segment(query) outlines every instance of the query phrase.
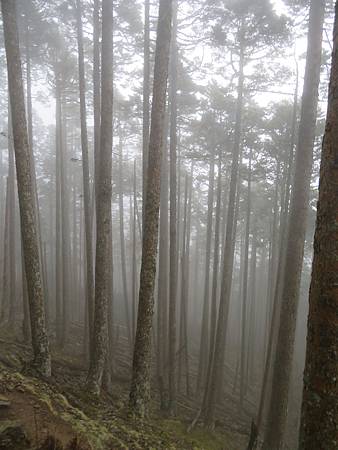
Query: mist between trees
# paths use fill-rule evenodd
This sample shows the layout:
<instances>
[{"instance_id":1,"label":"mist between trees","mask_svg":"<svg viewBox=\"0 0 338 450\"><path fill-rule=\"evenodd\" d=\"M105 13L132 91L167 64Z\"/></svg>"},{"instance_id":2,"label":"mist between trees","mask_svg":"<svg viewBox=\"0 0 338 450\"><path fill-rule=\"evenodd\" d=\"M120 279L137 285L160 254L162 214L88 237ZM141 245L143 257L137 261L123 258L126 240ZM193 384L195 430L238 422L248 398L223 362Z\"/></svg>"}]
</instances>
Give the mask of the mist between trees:
<instances>
[{"instance_id":1,"label":"mist between trees","mask_svg":"<svg viewBox=\"0 0 338 450\"><path fill-rule=\"evenodd\" d=\"M83 389L92 399L111 394L111 409L124 381L123 414L134 420L169 417L181 422L188 435L198 429L209 436L227 432L241 435L236 445L225 440L218 446L203 444L200 448L333 450L338 448L337 335L337 163L337 33L332 41L335 7L330 0L236 0L114 0L1 0L2 18L0 52L0 338L14 342L20 340L32 347L31 376L53 381L55 361L61 356L75 358L85 374ZM320 183L320 201L317 213L318 179ZM316 230L313 266L313 237Z\"/></svg>"}]
</instances>

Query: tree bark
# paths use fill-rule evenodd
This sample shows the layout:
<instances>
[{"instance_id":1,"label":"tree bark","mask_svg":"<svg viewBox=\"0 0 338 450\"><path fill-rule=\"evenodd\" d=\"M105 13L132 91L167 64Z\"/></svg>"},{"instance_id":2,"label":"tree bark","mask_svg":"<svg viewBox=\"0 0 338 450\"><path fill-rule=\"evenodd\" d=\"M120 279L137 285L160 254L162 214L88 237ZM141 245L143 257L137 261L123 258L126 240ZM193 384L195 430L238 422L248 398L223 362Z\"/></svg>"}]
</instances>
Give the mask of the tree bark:
<instances>
[{"instance_id":1,"label":"tree bark","mask_svg":"<svg viewBox=\"0 0 338 450\"><path fill-rule=\"evenodd\" d=\"M143 193L142 197L143 201L142 216L143 220L142 221L144 224L144 218L146 198L147 169L148 167L149 139L150 113L150 0L145 0L144 7L144 48L143 79L143 130L142 153L142 161L143 169L142 167L143 178L142 187Z\"/></svg>"},{"instance_id":2,"label":"tree bark","mask_svg":"<svg viewBox=\"0 0 338 450\"><path fill-rule=\"evenodd\" d=\"M243 97L244 79L244 49L241 42L240 57L240 62L238 84L238 94L236 110L236 120L232 161L227 219L227 227L223 254L224 255L220 301L215 343L210 373L210 378L207 385L203 413L205 424L208 428L213 428L215 417L216 399L221 383L225 353L225 345L232 280L234 253L235 248L234 244L235 212L236 195L238 178L242 128Z\"/></svg>"},{"instance_id":3,"label":"tree bark","mask_svg":"<svg viewBox=\"0 0 338 450\"><path fill-rule=\"evenodd\" d=\"M263 448L267 450L279 450L283 444L284 431L286 426L288 395L290 382L298 303L304 248L312 162L316 123L322 49L322 38L325 7L325 0L312 0L310 7L310 16L308 38L308 45L298 141L296 152L295 170L288 231L288 237L286 246L285 269L283 288L281 299L281 310L280 321L272 383L272 393L268 413L268 426Z\"/></svg>"},{"instance_id":4,"label":"tree bark","mask_svg":"<svg viewBox=\"0 0 338 450\"><path fill-rule=\"evenodd\" d=\"M51 375L51 364L48 340L45 323L44 297L43 292L36 217L35 210L34 194L26 117L20 53L16 14L16 1L1 0L6 54L7 60L9 93L10 97L17 179L22 237L29 298L33 349L34 355L34 365L37 371L46 377Z\"/></svg>"},{"instance_id":5,"label":"tree bark","mask_svg":"<svg viewBox=\"0 0 338 450\"><path fill-rule=\"evenodd\" d=\"M333 36L333 52L325 133L322 150L322 160L320 174L319 197L314 247L314 256L309 300L310 306L308 321L308 330L301 424L299 450L333 450L337 448L338 436L338 407L337 398L338 394L337 381L338 366L337 361L338 342L337 309L338 300L337 293L337 256L338 252L337 215L338 193L337 189L338 173L338 154L337 150L338 132L338 100L336 94L338 86L338 5L336 2L335 11L335 20Z\"/></svg>"},{"instance_id":6,"label":"tree bark","mask_svg":"<svg viewBox=\"0 0 338 450\"><path fill-rule=\"evenodd\" d=\"M204 281L203 308L201 331L201 335L199 357L199 363L197 383L197 391L200 391L201 387L205 385L208 367L208 351L210 346L209 343L209 334L210 306L209 304L210 300L209 296L210 292L210 262L213 220L214 190L214 181L215 161L214 148L212 148L210 158L208 192L207 226L206 235L206 245Z\"/></svg>"},{"instance_id":7,"label":"tree bark","mask_svg":"<svg viewBox=\"0 0 338 450\"><path fill-rule=\"evenodd\" d=\"M176 414L177 376L176 340L177 336L176 325L177 293L178 256L177 233L177 63L178 59L177 40L177 1L173 0L172 5L173 18L172 33L170 75L170 259L169 282L169 379L169 412L172 416Z\"/></svg>"},{"instance_id":8,"label":"tree bark","mask_svg":"<svg viewBox=\"0 0 338 450\"><path fill-rule=\"evenodd\" d=\"M247 379L246 376L246 364L247 334L247 314L248 292L249 247L250 233L251 209L251 176L252 154L252 148L250 150L248 173L247 202L245 237L245 245L243 280L242 302L241 339L241 353L240 376L240 410L243 410Z\"/></svg>"},{"instance_id":9,"label":"tree bark","mask_svg":"<svg viewBox=\"0 0 338 450\"><path fill-rule=\"evenodd\" d=\"M147 185L143 235L138 318L133 360L132 380L129 401L129 405L131 412L141 417L146 415L150 392L150 366L152 325L154 301L154 293L158 236L160 195L161 161L163 148L164 134L166 97L170 46L172 7L172 0L160 0L155 59L153 96L149 145L149 153Z\"/></svg>"},{"instance_id":10,"label":"tree bark","mask_svg":"<svg viewBox=\"0 0 338 450\"><path fill-rule=\"evenodd\" d=\"M113 0L103 0L102 5L102 53L101 108L100 151L99 172L97 199L96 230L97 234L96 239L95 289L95 294L93 347L87 381L88 390L96 394L100 392L107 353L107 341L108 331L107 326L108 304L111 291L110 287L111 279L111 225L112 221L111 208L112 185L111 181L112 159L112 125L113 103L113 74L112 70L113 62Z\"/></svg>"},{"instance_id":11,"label":"tree bark","mask_svg":"<svg viewBox=\"0 0 338 450\"><path fill-rule=\"evenodd\" d=\"M124 300L125 318L126 320L127 338L130 349L132 348L132 341L133 343L130 317L129 298L127 282L127 276L126 257L125 244L124 221L124 205L123 182L123 147L121 123L119 121L119 161L118 182L119 210L119 219L120 241L121 261L122 283Z\"/></svg>"},{"instance_id":12,"label":"tree bark","mask_svg":"<svg viewBox=\"0 0 338 450\"><path fill-rule=\"evenodd\" d=\"M88 147L87 122L86 103L86 99L85 95L86 91L84 58L83 40L82 19L82 4L81 0L77 0L76 7L77 32L78 54L79 82L80 111L81 133L82 165L83 188L84 204L85 237L86 247L86 303L88 311L89 333L89 342L91 347L93 341L93 328L94 306L94 277L92 237L91 201ZM95 126L94 128L94 142L95 140Z\"/></svg>"}]
</instances>

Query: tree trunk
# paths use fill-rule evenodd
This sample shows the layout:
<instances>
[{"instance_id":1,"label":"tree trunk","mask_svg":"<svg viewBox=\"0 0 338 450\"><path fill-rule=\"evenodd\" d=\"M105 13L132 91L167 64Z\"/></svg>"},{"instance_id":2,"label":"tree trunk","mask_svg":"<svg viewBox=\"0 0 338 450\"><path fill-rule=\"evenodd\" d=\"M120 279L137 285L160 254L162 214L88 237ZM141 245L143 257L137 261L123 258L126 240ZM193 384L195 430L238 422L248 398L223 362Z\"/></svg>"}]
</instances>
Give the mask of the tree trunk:
<instances>
[{"instance_id":1,"label":"tree trunk","mask_svg":"<svg viewBox=\"0 0 338 450\"><path fill-rule=\"evenodd\" d=\"M214 180L215 160L214 149L213 147L210 157L208 193L207 227L206 234L206 245L204 281L203 308L201 331L200 349L199 358L199 365L197 383L197 391L200 391L203 385L205 387L208 366L209 334L210 306L209 307L210 282L211 244L212 238L213 216L214 194Z\"/></svg>"},{"instance_id":2,"label":"tree trunk","mask_svg":"<svg viewBox=\"0 0 338 450\"><path fill-rule=\"evenodd\" d=\"M62 292L63 288L62 263L62 255L61 248L62 242L61 199L61 113L61 96L59 75L56 69L55 71L55 87L56 109L56 124L55 128L56 138L55 144L56 150L56 169L55 184L56 182L55 191L56 198L55 231L56 236L55 243L56 247L55 260L55 278L56 290L55 294L56 310L56 337L57 345L61 347L63 330L62 311Z\"/></svg>"},{"instance_id":3,"label":"tree trunk","mask_svg":"<svg viewBox=\"0 0 338 450\"><path fill-rule=\"evenodd\" d=\"M101 91L100 80L100 16L100 0L94 0L93 17L93 86L94 132L94 177L95 201L98 190L99 171L100 169L99 165L100 149L100 121L101 123L100 112L101 105L100 96Z\"/></svg>"},{"instance_id":4,"label":"tree trunk","mask_svg":"<svg viewBox=\"0 0 338 450\"><path fill-rule=\"evenodd\" d=\"M158 349L158 356L157 361L159 386L160 394L161 409L164 410L168 407L167 390L168 358L167 344L168 334L168 302L169 288L168 284L169 278L169 251L168 238L169 236L168 223L168 156L167 145L165 143L164 148L164 152L162 160L161 179L160 219L159 254L158 296L157 323Z\"/></svg>"},{"instance_id":5,"label":"tree trunk","mask_svg":"<svg viewBox=\"0 0 338 450\"><path fill-rule=\"evenodd\" d=\"M212 289L211 300L210 323L210 333L209 356L211 355L214 347L215 341L215 336L217 320L217 297L219 274L220 245L220 239L221 237L220 232L221 210L222 182L222 153L220 149L219 153L218 164L217 199L216 197L215 224L215 229L214 233L215 237L214 244L214 257L213 268Z\"/></svg>"},{"instance_id":6,"label":"tree trunk","mask_svg":"<svg viewBox=\"0 0 338 450\"><path fill-rule=\"evenodd\" d=\"M62 115L61 120L60 147L60 171L61 193L61 217L62 239L62 312L62 322L61 347L64 348L68 339L70 319L71 303L71 283L70 272L71 268L70 255L70 234L69 201L69 185L68 174L69 172L67 163L68 161L66 119L61 106Z\"/></svg>"},{"instance_id":7,"label":"tree trunk","mask_svg":"<svg viewBox=\"0 0 338 450\"><path fill-rule=\"evenodd\" d=\"M0 322L3 322L6 318L8 312L9 294L9 241L8 237L9 233L9 182L7 176L6 183L5 210L4 218L3 239L3 263L1 276L2 276L1 304L1 311Z\"/></svg>"},{"instance_id":8,"label":"tree trunk","mask_svg":"<svg viewBox=\"0 0 338 450\"><path fill-rule=\"evenodd\" d=\"M90 391L96 394L100 392L107 352L107 336L108 332L107 325L108 304L111 291L110 287L111 279L111 225L112 221L111 208L112 185L111 181L112 159L112 124L113 102L113 75L112 71L113 43L113 0L103 0L102 5L102 63L101 96L101 114L100 147L99 176L97 183L97 199L96 230L97 234L96 243L95 288L94 327L92 352L87 382L87 386Z\"/></svg>"},{"instance_id":9,"label":"tree trunk","mask_svg":"<svg viewBox=\"0 0 338 450\"><path fill-rule=\"evenodd\" d=\"M143 130L142 153L142 158L143 170L142 168L143 178L142 187L143 193L142 197L143 201L142 216L143 220L142 221L144 224L144 218L146 198L147 169L148 167L149 137L150 115L150 0L145 0L144 7L144 48L143 79Z\"/></svg>"},{"instance_id":10,"label":"tree trunk","mask_svg":"<svg viewBox=\"0 0 338 450\"><path fill-rule=\"evenodd\" d=\"M251 175L252 153L252 149L250 149L248 173L247 202L246 220L245 237L245 250L244 259L243 282L242 300L241 341L241 353L240 376L240 410L243 411L245 393L247 380L246 375L246 364L247 334L247 306L248 296L249 250L250 230L251 208Z\"/></svg>"},{"instance_id":11,"label":"tree trunk","mask_svg":"<svg viewBox=\"0 0 338 450\"><path fill-rule=\"evenodd\" d=\"M85 96L86 90L83 41L82 20L82 4L81 0L77 0L76 6L77 32L78 54L79 80L80 113L81 129L82 168L83 184L84 210L85 231L86 253L86 303L88 310L89 336L90 347L93 342L93 327L94 305L94 284L92 234L91 205L89 164L88 149L87 120L86 113L86 100ZM94 129L94 141L95 139L95 127Z\"/></svg>"},{"instance_id":12,"label":"tree trunk","mask_svg":"<svg viewBox=\"0 0 338 450\"><path fill-rule=\"evenodd\" d=\"M9 245L9 314L8 319L11 326L14 324L16 317L16 265L15 261L16 255L16 239L15 232L16 228L15 221L16 212L15 197L15 167L13 143L13 138L12 121L9 116L8 123L8 181L9 187L8 191L9 199L9 227L8 231ZM9 106L9 114L11 114L10 108Z\"/></svg>"},{"instance_id":13,"label":"tree trunk","mask_svg":"<svg viewBox=\"0 0 338 450\"><path fill-rule=\"evenodd\" d=\"M268 415L268 426L263 449L268 450L277 450L281 449L286 424L288 396L290 382L297 313L303 257L307 217L308 204L316 121L322 50L322 38L325 4L325 0L312 0L310 8L310 17L308 37L308 48L306 64L298 142L296 153L295 171L293 189L291 202L285 262L285 271L281 303L280 325L276 350L276 358L273 371L272 390Z\"/></svg>"},{"instance_id":14,"label":"tree trunk","mask_svg":"<svg viewBox=\"0 0 338 450\"><path fill-rule=\"evenodd\" d=\"M235 248L234 241L236 191L237 191L239 161L240 155L242 124L243 98L244 76L244 52L243 45L241 45L239 74L238 85L238 94L236 110L236 120L231 172L229 198L227 216L227 225L224 249L223 253L224 255L220 302L215 343L215 347L213 353L210 375L206 391L203 414L206 426L210 429L214 427L216 399L221 383L225 353L225 345L232 280L234 253Z\"/></svg>"},{"instance_id":15,"label":"tree trunk","mask_svg":"<svg viewBox=\"0 0 338 450\"><path fill-rule=\"evenodd\" d=\"M158 26L155 57L154 82L149 149L148 171L143 235L138 318L133 360L132 380L129 401L130 410L136 415L145 416L150 394L150 368L152 325L154 301L154 293L158 236L160 194L161 162L164 139L166 95L171 30L172 0L160 0Z\"/></svg>"},{"instance_id":16,"label":"tree trunk","mask_svg":"<svg viewBox=\"0 0 338 450\"><path fill-rule=\"evenodd\" d=\"M177 376L176 339L176 320L177 298L177 268L178 264L177 227L177 63L178 59L177 40L177 0L172 0L172 6L173 16L172 33L170 75L170 170L170 262L169 303L169 399L169 414L176 415Z\"/></svg>"},{"instance_id":17,"label":"tree trunk","mask_svg":"<svg viewBox=\"0 0 338 450\"><path fill-rule=\"evenodd\" d=\"M36 217L30 153L29 148L21 65L19 42L16 15L16 1L1 0L8 74L8 79L13 129L14 144L21 225L23 244L30 310L34 364L38 372L45 376L51 376L51 364L48 339L45 324L44 296L43 292Z\"/></svg>"},{"instance_id":18,"label":"tree trunk","mask_svg":"<svg viewBox=\"0 0 338 450\"><path fill-rule=\"evenodd\" d=\"M337 358L338 344L337 311L337 272L338 268L337 249L338 238L337 229L337 215L338 193L337 189L338 173L337 169L338 165L337 143L338 137L338 120L337 116L338 100L336 94L338 86L338 5L336 2L334 31L333 52L325 135L323 140L321 169L320 174L319 197L314 247L314 256L309 300L310 306L308 321L308 330L306 360L304 376L304 385L299 450L333 450L337 448L338 436L338 428L337 377L338 371Z\"/></svg>"},{"instance_id":19,"label":"tree trunk","mask_svg":"<svg viewBox=\"0 0 338 450\"><path fill-rule=\"evenodd\" d=\"M120 240L121 262L122 281L124 301L125 317L126 321L127 339L130 350L132 347L132 341L133 343L130 318L129 299L127 281L127 274L126 259L125 244L124 221L123 181L123 171L122 148L123 144L122 139L122 134L121 123L119 123L119 169L118 173L119 205L119 218Z\"/></svg>"}]
</instances>

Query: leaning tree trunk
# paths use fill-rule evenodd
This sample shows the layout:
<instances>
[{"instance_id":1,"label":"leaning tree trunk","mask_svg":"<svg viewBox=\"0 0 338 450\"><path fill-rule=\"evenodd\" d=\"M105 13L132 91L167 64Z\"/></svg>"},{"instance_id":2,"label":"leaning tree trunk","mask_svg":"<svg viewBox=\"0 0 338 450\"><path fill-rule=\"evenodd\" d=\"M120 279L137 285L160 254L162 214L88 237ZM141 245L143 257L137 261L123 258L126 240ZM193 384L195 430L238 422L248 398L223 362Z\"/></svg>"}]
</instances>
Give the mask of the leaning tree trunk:
<instances>
[{"instance_id":1,"label":"leaning tree trunk","mask_svg":"<svg viewBox=\"0 0 338 450\"><path fill-rule=\"evenodd\" d=\"M308 321L307 351L304 378L304 385L299 450L333 450L337 448L338 436L338 387L337 383L338 369L337 355L338 349L337 307L338 303L337 279L338 263L338 240L337 217L338 193L337 187L338 179L338 154L337 150L338 134L338 99L336 94L338 87L338 3L336 3L334 32L333 53L325 134L323 142L319 192L319 198L314 247L314 255L310 293L310 307Z\"/></svg>"},{"instance_id":2,"label":"leaning tree trunk","mask_svg":"<svg viewBox=\"0 0 338 450\"><path fill-rule=\"evenodd\" d=\"M147 406L150 394L150 369L152 328L154 301L154 293L158 237L160 194L161 162L164 139L165 117L166 97L171 31L172 0L160 0L154 71L154 82L149 149L148 169L142 250L138 318L134 351L132 377L129 404L131 412L139 416L145 416L147 412Z\"/></svg>"},{"instance_id":3,"label":"leaning tree trunk","mask_svg":"<svg viewBox=\"0 0 338 450\"><path fill-rule=\"evenodd\" d=\"M272 384L272 393L268 413L268 426L263 449L268 450L279 450L282 445L286 425L288 397L291 373L296 323L296 316L298 305L304 248L310 183L312 167L313 147L315 136L318 96L318 89L320 78L322 47L322 37L325 6L325 0L312 0L310 8L310 16L308 38L308 45L298 141L296 153L295 170L286 248L284 281L281 302L280 324L276 349L276 357L274 365Z\"/></svg>"},{"instance_id":4,"label":"leaning tree trunk","mask_svg":"<svg viewBox=\"0 0 338 450\"><path fill-rule=\"evenodd\" d=\"M97 231L96 245L94 322L92 352L88 374L87 385L90 391L96 394L100 392L103 374L106 362L108 329L107 324L108 305L110 293L111 273L111 224L112 220L111 213L111 206L112 186L111 181L112 159L112 124L113 102L113 75L112 71L113 43L113 0L103 0L102 7L102 63L101 96L101 114L100 147L99 176L97 182L96 233Z\"/></svg>"},{"instance_id":5,"label":"leaning tree trunk","mask_svg":"<svg viewBox=\"0 0 338 450\"><path fill-rule=\"evenodd\" d=\"M33 348L34 354L34 363L36 370L45 376L51 376L51 364L48 339L45 324L44 296L43 292L36 217L30 153L29 147L22 76L19 41L16 17L16 0L11 1L1 0L4 33L7 62L9 92L10 96L17 178L22 238L29 299Z\"/></svg>"}]
</instances>

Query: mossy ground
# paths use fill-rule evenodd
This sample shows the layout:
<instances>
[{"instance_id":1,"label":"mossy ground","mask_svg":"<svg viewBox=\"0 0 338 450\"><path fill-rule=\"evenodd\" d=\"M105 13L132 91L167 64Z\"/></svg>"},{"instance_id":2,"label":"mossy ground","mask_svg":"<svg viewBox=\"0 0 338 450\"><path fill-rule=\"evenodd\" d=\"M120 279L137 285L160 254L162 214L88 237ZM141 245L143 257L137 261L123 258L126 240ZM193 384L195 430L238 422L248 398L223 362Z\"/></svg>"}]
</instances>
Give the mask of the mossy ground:
<instances>
[{"instance_id":1,"label":"mossy ground","mask_svg":"<svg viewBox=\"0 0 338 450\"><path fill-rule=\"evenodd\" d=\"M118 376L114 382L112 395L104 392L100 399L89 397L84 389L86 371L80 359L57 353L53 354L53 378L47 381L35 378L22 368L30 357L29 348L6 337L0 339L0 393L10 400L11 406L0 411L0 421L13 420L20 422L32 444L32 449L38 448L48 435L54 435L65 447L75 436L84 450L146 449L209 450L237 450L244 448L245 436L232 432L228 432L223 428L217 428L215 432L207 432L204 428L196 427L191 432L187 431L191 418L182 416L174 419L159 415L157 403L153 402L151 415L145 422L128 417L125 406L127 401L128 381Z\"/></svg>"}]
</instances>

